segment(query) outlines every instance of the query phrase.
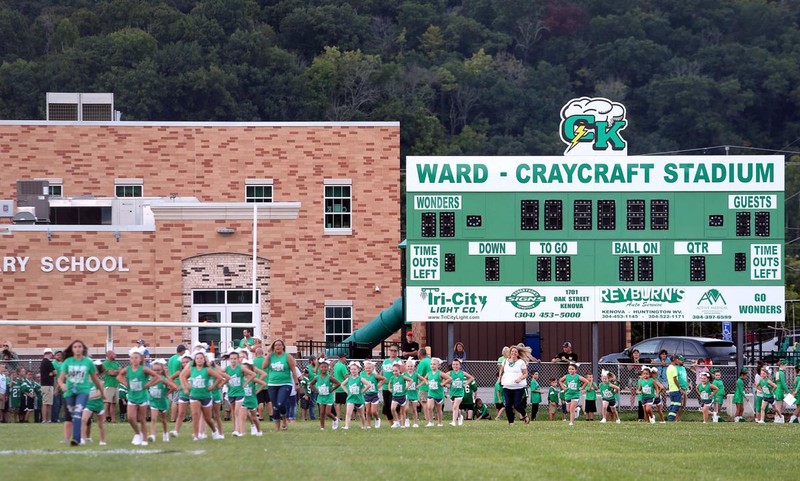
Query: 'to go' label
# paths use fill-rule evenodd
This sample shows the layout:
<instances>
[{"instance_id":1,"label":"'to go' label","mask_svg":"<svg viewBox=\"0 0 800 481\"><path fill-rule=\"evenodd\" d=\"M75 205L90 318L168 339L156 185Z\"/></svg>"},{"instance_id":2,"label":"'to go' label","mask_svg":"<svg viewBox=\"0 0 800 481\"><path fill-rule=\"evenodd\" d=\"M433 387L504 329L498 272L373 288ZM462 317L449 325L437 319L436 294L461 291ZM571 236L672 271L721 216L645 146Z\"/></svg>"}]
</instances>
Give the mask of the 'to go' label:
<instances>
[{"instance_id":1,"label":"'to go' label","mask_svg":"<svg viewBox=\"0 0 800 481\"><path fill-rule=\"evenodd\" d=\"M545 242L535 241L530 243L530 255L578 255L578 243L570 241L559 241Z\"/></svg>"}]
</instances>

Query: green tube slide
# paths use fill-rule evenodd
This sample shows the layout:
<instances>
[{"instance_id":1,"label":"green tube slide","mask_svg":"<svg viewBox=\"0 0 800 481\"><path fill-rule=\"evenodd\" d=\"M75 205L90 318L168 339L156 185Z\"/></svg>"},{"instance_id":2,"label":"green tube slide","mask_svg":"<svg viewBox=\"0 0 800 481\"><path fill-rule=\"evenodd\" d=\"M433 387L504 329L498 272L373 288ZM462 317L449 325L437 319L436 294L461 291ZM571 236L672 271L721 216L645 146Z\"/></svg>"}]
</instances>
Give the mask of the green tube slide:
<instances>
[{"instance_id":1,"label":"green tube slide","mask_svg":"<svg viewBox=\"0 0 800 481\"><path fill-rule=\"evenodd\" d=\"M326 349L326 354L329 358L336 357L342 352L349 355L349 343L355 343L368 345L372 348L380 343L403 327L404 321L402 313L402 298L398 298L390 307L382 311L379 315L346 339L336 347L331 349Z\"/></svg>"}]
</instances>

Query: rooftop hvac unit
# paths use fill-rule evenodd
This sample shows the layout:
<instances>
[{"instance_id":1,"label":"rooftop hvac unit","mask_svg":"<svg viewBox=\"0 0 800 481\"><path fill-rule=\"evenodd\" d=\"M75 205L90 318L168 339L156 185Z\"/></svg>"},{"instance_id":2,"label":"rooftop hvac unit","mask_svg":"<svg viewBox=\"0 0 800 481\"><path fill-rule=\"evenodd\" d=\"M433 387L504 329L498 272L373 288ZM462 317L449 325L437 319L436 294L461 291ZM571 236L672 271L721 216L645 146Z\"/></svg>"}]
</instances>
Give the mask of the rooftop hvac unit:
<instances>
[{"instance_id":1,"label":"rooftop hvac unit","mask_svg":"<svg viewBox=\"0 0 800 481\"><path fill-rule=\"evenodd\" d=\"M17 181L17 204L18 208L27 207L33 207L35 217L38 222L49 222L50 210L48 190L49 188L49 182L40 180L32 181L22 181Z\"/></svg>"},{"instance_id":2,"label":"rooftop hvac unit","mask_svg":"<svg viewBox=\"0 0 800 481\"><path fill-rule=\"evenodd\" d=\"M114 110L113 93L67 93L47 92L47 121L97 121L108 122L115 121L117 117Z\"/></svg>"}]
</instances>

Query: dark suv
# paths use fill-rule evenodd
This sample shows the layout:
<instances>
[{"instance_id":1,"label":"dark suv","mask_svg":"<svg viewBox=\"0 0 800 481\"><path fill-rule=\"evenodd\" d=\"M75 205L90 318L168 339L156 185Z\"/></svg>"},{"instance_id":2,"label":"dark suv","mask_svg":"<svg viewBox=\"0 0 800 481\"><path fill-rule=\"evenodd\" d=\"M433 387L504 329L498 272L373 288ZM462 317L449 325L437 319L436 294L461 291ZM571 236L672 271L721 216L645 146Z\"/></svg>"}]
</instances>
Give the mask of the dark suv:
<instances>
[{"instance_id":1,"label":"dark suv","mask_svg":"<svg viewBox=\"0 0 800 481\"><path fill-rule=\"evenodd\" d=\"M635 349L639 350L641 362L648 362L658 357L658 353L664 348L670 355L677 354L685 356L687 360L695 361L699 359L710 360L716 365L722 365L735 364L736 358L736 348L733 342L711 338L679 336L668 336L664 337L655 337L640 342L620 353L602 356L599 363L631 363L631 352Z\"/></svg>"}]
</instances>

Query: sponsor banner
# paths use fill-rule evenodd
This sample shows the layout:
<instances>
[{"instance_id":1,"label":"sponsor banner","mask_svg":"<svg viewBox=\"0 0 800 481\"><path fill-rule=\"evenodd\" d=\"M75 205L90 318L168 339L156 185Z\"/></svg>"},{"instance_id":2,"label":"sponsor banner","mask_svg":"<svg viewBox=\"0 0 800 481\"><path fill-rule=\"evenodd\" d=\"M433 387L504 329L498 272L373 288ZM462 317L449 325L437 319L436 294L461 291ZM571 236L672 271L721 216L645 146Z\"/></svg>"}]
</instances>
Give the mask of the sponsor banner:
<instances>
[{"instance_id":1,"label":"sponsor banner","mask_svg":"<svg viewBox=\"0 0 800 481\"><path fill-rule=\"evenodd\" d=\"M593 287L555 286L529 287L498 286L486 287L453 286L441 287L415 287L407 287L407 309L409 321L449 322L466 321L494 322L511 321L590 321L594 315L595 292Z\"/></svg>"},{"instance_id":2,"label":"sponsor banner","mask_svg":"<svg viewBox=\"0 0 800 481\"><path fill-rule=\"evenodd\" d=\"M723 286L714 288L699 286L637 287L631 286L501 286L481 287L459 286L424 287L407 287L407 304L408 320L412 322L497 322L520 321L543 322L593 321L606 322L780 322L784 320L784 286L751 287L747 286Z\"/></svg>"},{"instance_id":3,"label":"sponsor banner","mask_svg":"<svg viewBox=\"0 0 800 481\"><path fill-rule=\"evenodd\" d=\"M476 192L618 192L622 190L632 192L782 192L784 188L784 156L673 156L657 158L650 157L613 155L614 156L538 157L457 157L435 156L428 157L408 156L407 192L431 193ZM739 201L755 205L756 199L741 199ZM766 206L772 199L756 201ZM751 196L760 199L761 195Z\"/></svg>"},{"instance_id":4,"label":"sponsor banner","mask_svg":"<svg viewBox=\"0 0 800 481\"><path fill-rule=\"evenodd\" d=\"M630 286L597 286L596 291L598 302L596 309L597 321L670 322L738 322L743 321L782 322L784 318L784 286L723 286L714 288L707 286L638 287Z\"/></svg>"}]
</instances>

